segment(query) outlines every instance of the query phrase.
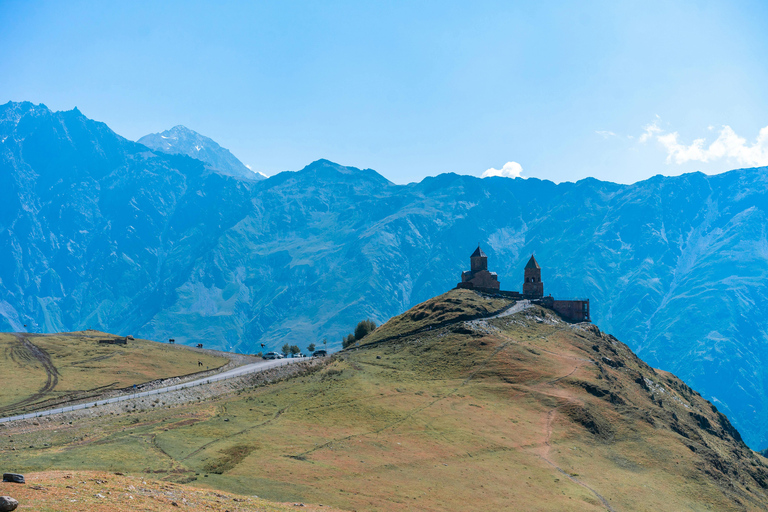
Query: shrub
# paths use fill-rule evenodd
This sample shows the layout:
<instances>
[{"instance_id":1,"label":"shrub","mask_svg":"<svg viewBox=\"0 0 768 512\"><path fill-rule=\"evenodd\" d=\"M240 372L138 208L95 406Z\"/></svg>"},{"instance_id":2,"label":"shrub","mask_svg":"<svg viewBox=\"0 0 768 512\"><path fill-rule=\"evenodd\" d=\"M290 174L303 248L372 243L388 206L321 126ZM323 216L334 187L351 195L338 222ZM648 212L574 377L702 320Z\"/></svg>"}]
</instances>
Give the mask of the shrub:
<instances>
[{"instance_id":1,"label":"shrub","mask_svg":"<svg viewBox=\"0 0 768 512\"><path fill-rule=\"evenodd\" d=\"M363 338L371 332L373 332L376 328L376 323L369 319L367 319L358 323L355 329L354 334L355 339L359 340Z\"/></svg>"},{"instance_id":2,"label":"shrub","mask_svg":"<svg viewBox=\"0 0 768 512\"><path fill-rule=\"evenodd\" d=\"M355 335L350 333L349 335L342 337L342 344L343 348L346 348L353 344L356 340L355 339Z\"/></svg>"}]
</instances>

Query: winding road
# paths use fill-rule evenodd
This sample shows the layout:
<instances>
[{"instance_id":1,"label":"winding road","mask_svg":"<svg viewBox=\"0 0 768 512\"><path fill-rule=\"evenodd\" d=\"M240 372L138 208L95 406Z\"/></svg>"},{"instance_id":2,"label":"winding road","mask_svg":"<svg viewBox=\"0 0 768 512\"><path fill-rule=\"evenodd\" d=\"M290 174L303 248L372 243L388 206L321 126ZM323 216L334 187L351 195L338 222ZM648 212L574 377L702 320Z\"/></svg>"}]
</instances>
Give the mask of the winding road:
<instances>
[{"instance_id":1,"label":"winding road","mask_svg":"<svg viewBox=\"0 0 768 512\"><path fill-rule=\"evenodd\" d=\"M17 420L30 419L83 409L130 400L143 397L161 394L193 387L200 385L241 376L252 373L261 372L273 368L308 360L307 358L294 358L290 359L267 360L249 364L232 369L219 374L176 385L168 386L152 390L133 393L117 397L62 407L1 418L0 423L4 423Z\"/></svg>"}]
</instances>

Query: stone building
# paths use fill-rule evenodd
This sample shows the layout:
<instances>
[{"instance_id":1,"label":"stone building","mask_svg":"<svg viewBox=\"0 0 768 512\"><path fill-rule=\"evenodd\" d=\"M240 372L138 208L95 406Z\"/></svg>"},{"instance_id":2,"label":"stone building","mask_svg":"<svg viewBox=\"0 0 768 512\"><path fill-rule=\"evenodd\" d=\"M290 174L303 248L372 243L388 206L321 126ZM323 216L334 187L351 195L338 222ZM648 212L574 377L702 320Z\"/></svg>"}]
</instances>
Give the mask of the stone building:
<instances>
[{"instance_id":1,"label":"stone building","mask_svg":"<svg viewBox=\"0 0 768 512\"><path fill-rule=\"evenodd\" d=\"M550 308L557 312L562 317L575 322L590 322L589 299L581 299L557 300L553 299Z\"/></svg>"},{"instance_id":2,"label":"stone building","mask_svg":"<svg viewBox=\"0 0 768 512\"><path fill-rule=\"evenodd\" d=\"M525 266L524 271L523 296L528 299L538 299L544 297L543 288L543 283L541 279L541 268L533 255Z\"/></svg>"},{"instance_id":3,"label":"stone building","mask_svg":"<svg viewBox=\"0 0 768 512\"><path fill-rule=\"evenodd\" d=\"M462 272L462 281L458 283L457 288L471 289L485 293L502 296L517 300L528 299L534 303L553 310L567 320L575 322L590 322L589 299L579 299L557 300L550 295L544 296L543 282L541 276L541 268L533 254L524 268L523 294L513 291L502 291L496 273L488 271L487 255L478 247L470 257L471 266L469 271Z\"/></svg>"},{"instance_id":4,"label":"stone building","mask_svg":"<svg viewBox=\"0 0 768 512\"><path fill-rule=\"evenodd\" d=\"M487 268L487 256L479 247L470 255L471 267L470 271L464 271L461 276L462 282L456 287L461 288L475 289L500 290L500 285L496 272L489 272Z\"/></svg>"}]
</instances>

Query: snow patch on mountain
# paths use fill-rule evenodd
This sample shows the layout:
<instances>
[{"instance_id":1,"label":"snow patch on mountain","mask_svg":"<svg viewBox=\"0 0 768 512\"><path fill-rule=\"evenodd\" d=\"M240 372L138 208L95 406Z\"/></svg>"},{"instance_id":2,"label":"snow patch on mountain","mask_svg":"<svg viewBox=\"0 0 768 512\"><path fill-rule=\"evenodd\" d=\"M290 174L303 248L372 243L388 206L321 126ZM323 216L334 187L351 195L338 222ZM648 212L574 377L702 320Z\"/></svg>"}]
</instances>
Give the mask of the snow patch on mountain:
<instances>
[{"instance_id":1,"label":"snow patch on mountain","mask_svg":"<svg viewBox=\"0 0 768 512\"><path fill-rule=\"evenodd\" d=\"M202 161L219 173L247 180L259 180L263 178L249 169L230 152L211 139L181 125L178 125L167 131L157 134L150 134L140 138L137 142L154 150L172 154L182 154Z\"/></svg>"}]
</instances>

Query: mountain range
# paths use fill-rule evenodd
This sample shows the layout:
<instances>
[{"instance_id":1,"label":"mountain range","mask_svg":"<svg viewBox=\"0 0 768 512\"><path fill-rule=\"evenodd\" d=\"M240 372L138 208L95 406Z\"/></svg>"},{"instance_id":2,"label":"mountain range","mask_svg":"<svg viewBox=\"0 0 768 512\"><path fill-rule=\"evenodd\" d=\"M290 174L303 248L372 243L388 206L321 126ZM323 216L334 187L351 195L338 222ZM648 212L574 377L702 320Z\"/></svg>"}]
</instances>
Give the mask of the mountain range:
<instances>
[{"instance_id":1,"label":"mountain range","mask_svg":"<svg viewBox=\"0 0 768 512\"><path fill-rule=\"evenodd\" d=\"M489 258L489 269L497 272L503 289L520 290L524 264L533 252L541 266L545 292L558 297L590 297L593 322L623 340L651 365L677 374L728 415L751 447L768 446L768 288L768 240L766 229L768 168L741 169L714 176L697 173L674 177L657 176L628 186L591 179L557 184L539 179L478 178L447 173L406 185L395 185L377 173L319 160L296 172L284 172L263 180L235 172L225 159L189 157L190 141L158 144L156 135L133 143L76 110L55 113L42 105L10 102L0 109L0 330L63 331L88 328L247 352L273 349L287 342L304 346L326 339L335 348L359 319L372 318L379 323L455 286L479 242ZM179 127L159 135L167 141L187 131Z\"/></svg>"}]
</instances>

